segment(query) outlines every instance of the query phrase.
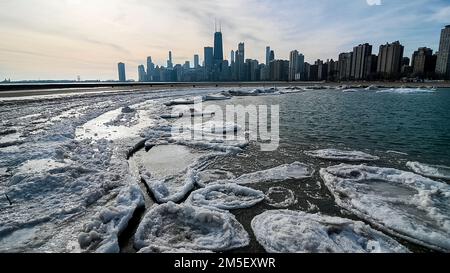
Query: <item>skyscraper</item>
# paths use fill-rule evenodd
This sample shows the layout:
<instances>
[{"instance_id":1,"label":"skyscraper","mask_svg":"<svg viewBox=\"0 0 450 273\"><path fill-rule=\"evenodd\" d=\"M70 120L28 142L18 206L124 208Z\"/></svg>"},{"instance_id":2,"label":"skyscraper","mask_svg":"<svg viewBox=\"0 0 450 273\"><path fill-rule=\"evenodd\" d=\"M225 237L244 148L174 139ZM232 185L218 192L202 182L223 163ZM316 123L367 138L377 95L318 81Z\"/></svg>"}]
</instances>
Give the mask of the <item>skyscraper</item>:
<instances>
[{"instance_id":1,"label":"skyscraper","mask_svg":"<svg viewBox=\"0 0 450 273\"><path fill-rule=\"evenodd\" d=\"M243 43L239 43L238 48L238 49L236 52L236 57L237 75L239 81L243 81L246 80L245 65L245 44Z\"/></svg>"},{"instance_id":2,"label":"skyscraper","mask_svg":"<svg viewBox=\"0 0 450 273\"><path fill-rule=\"evenodd\" d=\"M148 57L147 58L147 69L146 74L147 72L147 79L145 80L149 81L153 81L152 80L153 73L155 69L155 66L153 62L152 61L152 57L150 56Z\"/></svg>"},{"instance_id":3,"label":"skyscraper","mask_svg":"<svg viewBox=\"0 0 450 273\"><path fill-rule=\"evenodd\" d=\"M214 49L211 47L205 47L204 50L204 59L205 67L207 71L211 71L213 66L214 61L214 57L213 53Z\"/></svg>"},{"instance_id":4,"label":"skyscraper","mask_svg":"<svg viewBox=\"0 0 450 273\"><path fill-rule=\"evenodd\" d=\"M353 53L351 52L347 52L349 53L341 53L339 56L339 79L342 80L348 80L351 78L352 66L352 61Z\"/></svg>"},{"instance_id":5,"label":"skyscraper","mask_svg":"<svg viewBox=\"0 0 450 273\"><path fill-rule=\"evenodd\" d=\"M139 82L145 82L147 79L147 74L145 70L145 66L143 65L139 65L138 68L138 78Z\"/></svg>"},{"instance_id":6,"label":"skyscraper","mask_svg":"<svg viewBox=\"0 0 450 273\"><path fill-rule=\"evenodd\" d=\"M194 68L197 69L200 67L199 60L199 56L200 55L196 54L194 56Z\"/></svg>"},{"instance_id":7,"label":"skyscraper","mask_svg":"<svg viewBox=\"0 0 450 273\"><path fill-rule=\"evenodd\" d=\"M218 64L222 64L223 58L223 42L222 35L221 31L216 31L214 35L214 61L216 65Z\"/></svg>"},{"instance_id":8,"label":"skyscraper","mask_svg":"<svg viewBox=\"0 0 450 273\"><path fill-rule=\"evenodd\" d=\"M172 55L172 51L169 51L169 58L167 62L167 68L172 69L173 69L173 62Z\"/></svg>"},{"instance_id":9,"label":"skyscraper","mask_svg":"<svg viewBox=\"0 0 450 273\"><path fill-rule=\"evenodd\" d=\"M288 80L290 81L294 81L295 79L295 75L297 74L299 65L298 63L299 61L299 52L296 50L290 52L289 65L289 71Z\"/></svg>"},{"instance_id":10,"label":"skyscraper","mask_svg":"<svg viewBox=\"0 0 450 273\"><path fill-rule=\"evenodd\" d=\"M386 78L395 78L399 77L401 71L401 67L404 49L404 48L399 41L390 44L382 45L380 47L377 68L377 73L379 73L381 77Z\"/></svg>"},{"instance_id":11,"label":"skyscraper","mask_svg":"<svg viewBox=\"0 0 450 273\"><path fill-rule=\"evenodd\" d=\"M354 48L353 52L352 65L351 77L356 80L366 79L366 77L370 74L369 59L372 55L372 46L367 43L365 44L361 44L355 47Z\"/></svg>"},{"instance_id":12,"label":"skyscraper","mask_svg":"<svg viewBox=\"0 0 450 273\"><path fill-rule=\"evenodd\" d=\"M433 50L429 48L423 47L420 48L414 52L412 58L412 66L413 72L415 76L422 76L422 77L435 71L436 65L436 55L433 55Z\"/></svg>"},{"instance_id":13,"label":"skyscraper","mask_svg":"<svg viewBox=\"0 0 450 273\"><path fill-rule=\"evenodd\" d=\"M270 61L270 55L271 51L270 46L267 46L266 49L266 63L264 64L269 65Z\"/></svg>"},{"instance_id":14,"label":"skyscraper","mask_svg":"<svg viewBox=\"0 0 450 273\"><path fill-rule=\"evenodd\" d=\"M450 79L450 25L447 25L441 32L439 51L437 54L437 56L436 73L446 79Z\"/></svg>"},{"instance_id":15,"label":"skyscraper","mask_svg":"<svg viewBox=\"0 0 450 273\"><path fill-rule=\"evenodd\" d=\"M275 54L274 50L272 50L270 51L269 60L269 65L270 63L270 62L275 60Z\"/></svg>"},{"instance_id":16,"label":"skyscraper","mask_svg":"<svg viewBox=\"0 0 450 273\"><path fill-rule=\"evenodd\" d=\"M120 62L119 64L118 62L118 69L119 81L122 82L126 82L126 77L125 64Z\"/></svg>"}]
</instances>

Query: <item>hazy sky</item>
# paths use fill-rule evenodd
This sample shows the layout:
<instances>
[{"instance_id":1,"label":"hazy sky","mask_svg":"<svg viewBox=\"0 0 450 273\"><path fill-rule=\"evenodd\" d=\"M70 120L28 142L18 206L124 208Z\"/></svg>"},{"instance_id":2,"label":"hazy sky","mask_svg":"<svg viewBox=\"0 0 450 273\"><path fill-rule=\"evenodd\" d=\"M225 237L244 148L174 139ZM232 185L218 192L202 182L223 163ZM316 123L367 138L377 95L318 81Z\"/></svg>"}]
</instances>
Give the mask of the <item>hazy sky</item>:
<instances>
[{"instance_id":1,"label":"hazy sky","mask_svg":"<svg viewBox=\"0 0 450 273\"><path fill-rule=\"evenodd\" d=\"M450 23L450 0L380 0L360 0L173 0L0 0L0 79L9 78L13 80L30 79L76 79L78 74L83 79L98 79L105 80L117 78L117 61L126 62L128 78L136 78L138 64L144 63L149 54L157 65L165 65L168 49L173 51L175 63L182 63L186 60L193 62L193 55L198 53L203 61L203 46L213 46L214 19L221 19L224 38L225 59L229 59L229 53L242 40L246 45L246 58L255 58L265 62L265 48L268 44L274 49L277 58L288 58L290 50L296 49L305 54L307 60L336 58L339 52L350 51L353 46L365 42L373 43L376 54L380 44L399 40L405 45L408 56L420 46L427 46L437 50L441 28Z\"/></svg>"}]
</instances>

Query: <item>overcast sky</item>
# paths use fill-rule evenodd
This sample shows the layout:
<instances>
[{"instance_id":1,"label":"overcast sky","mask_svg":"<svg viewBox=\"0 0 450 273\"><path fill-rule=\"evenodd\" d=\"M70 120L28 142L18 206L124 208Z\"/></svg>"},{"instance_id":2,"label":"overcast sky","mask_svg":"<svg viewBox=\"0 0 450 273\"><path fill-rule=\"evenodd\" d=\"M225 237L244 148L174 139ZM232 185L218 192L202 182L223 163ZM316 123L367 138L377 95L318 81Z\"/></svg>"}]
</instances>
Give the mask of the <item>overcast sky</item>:
<instances>
[{"instance_id":1,"label":"overcast sky","mask_svg":"<svg viewBox=\"0 0 450 273\"><path fill-rule=\"evenodd\" d=\"M193 55L198 53L203 61L203 46L213 46L214 18L221 20L224 39L225 58L229 59L229 53L242 40L246 45L246 58L255 58L265 62L265 48L268 44L274 49L277 58L288 58L290 50L297 49L305 55L307 61L332 58L336 59L339 52L350 51L354 45L365 42L373 43L376 54L380 44L397 40L404 44L408 56L421 45L438 50L440 30L450 23L450 0L380 0L363 0L180 0L0 0L0 81L5 77L13 80L32 79L76 79L78 74L83 79L98 79L105 80L117 78L117 61L126 62L128 78L136 78L137 65L145 63L146 57L151 55L156 64L165 66L168 50L172 50L175 63L182 63L186 60L193 62Z\"/></svg>"}]
</instances>

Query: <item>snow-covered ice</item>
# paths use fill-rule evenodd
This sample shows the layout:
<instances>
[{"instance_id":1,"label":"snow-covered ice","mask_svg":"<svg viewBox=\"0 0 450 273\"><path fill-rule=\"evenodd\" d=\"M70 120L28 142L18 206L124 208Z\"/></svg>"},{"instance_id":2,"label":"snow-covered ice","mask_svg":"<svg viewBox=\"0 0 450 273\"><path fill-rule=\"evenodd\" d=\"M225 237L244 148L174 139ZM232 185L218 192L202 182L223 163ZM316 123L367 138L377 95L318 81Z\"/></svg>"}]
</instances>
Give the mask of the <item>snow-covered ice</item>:
<instances>
[{"instance_id":1,"label":"snow-covered ice","mask_svg":"<svg viewBox=\"0 0 450 273\"><path fill-rule=\"evenodd\" d=\"M83 232L80 233L79 238L79 243L82 249L89 251L93 251L101 253L119 253L120 249L118 239L121 233L124 231L137 208L144 206L144 201L141 190L138 186L132 186L123 189L118 196L115 205L104 209L99 213L95 220L85 225Z\"/></svg>"},{"instance_id":2,"label":"snow-covered ice","mask_svg":"<svg viewBox=\"0 0 450 273\"><path fill-rule=\"evenodd\" d=\"M113 252L117 251L116 240L122 229L127 225L135 207L140 204L139 198L127 203L121 199L140 181L135 178L130 179L130 171L127 160L130 149L135 149L137 144L145 139L148 131L169 124L159 116L168 108L163 103L176 96L203 96L213 90L188 89L178 90L134 90L128 93L117 89L110 92L100 92L2 99L2 122L0 122L1 141L0 148L0 252L62 252L101 251ZM6 194L11 201L12 205L7 201ZM79 242L84 245L81 249Z\"/></svg>"},{"instance_id":3,"label":"snow-covered ice","mask_svg":"<svg viewBox=\"0 0 450 273\"><path fill-rule=\"evenodd\" d=\"M196 206L201 206L214 207L220 209L227 210L242 209L251 207L263 201L265 197L263 192L246 187L231 183L226 184L214 184L198 190L191 193L186 203Z\"/></svg>"},{"instance_id":4,"label":"snow-covered ice","mask_svg":"<svg viewBox=\"0 0 450 273\"><path fill-rule=\"evenodd\" d=\"M235 175L232 173L228 171L213 169L208 169L210 170L205 170L198 173L197 172L196 178L196 182L200 187L204 187L210 184L216 183L219 182L227 182L227 181L235 179Z\"/></svg>"},{"instance_id":5,"label":"snow-covered ice","mask_svg":"<svg viewBox=\"0 0 450 273\"><path fill-rule=\"evenodd\" d=\"M228 100L232 98L230 96L226 96L223 94L211 94L203 96L203 101L213 101Z\"/></svg>"},{"instance_id":6,"label":"snow-covered ice","mask_svg":"<svg viewBox=\"0 0 450 273\"><path fill-rule=\"evenodd\" d=\"M309 214L301 211L279 210L269 210L255 217L252 221L251 226L258 241L265 249L268 253L401 253L410 251L391 238L363 223L341 218L325 216L318 214Z\"/></svg>"},{"instance_id":7,"label":"snow-covered ice","mask_svg":"<svg viewBox=\"0 0 450 273\"><path fill-rule=\"evenodd\" d=\"M353 162L374 161L379 160L379 157L375 156L359 151L351 151L332 149L323 149L321 150L309 151L305 151L305 154L312 157L328 160L339 161Z\"/></svg>"},{"instance_id":8,"label":"snow-covered ice","mask_svg":"<svg viewBox=\"0 0 450 273\"><path fill-rule=\"evenodd\" d=\"M292 190L282 187L271 187L266 193L266 203L270 206L272 207L281 209L282 208L287 208L296 204L297 204L298 200L296 199L295 194Z\"/></svg>"},{"instance_id":9,"label":"snow-covered ice","mask_svg":"<svg viewBox=\"0 0 450 273\"><path fill-rule=\"evenodd\" d=\"M243 175L232 181L239 184L250 184L270 182L278 182L293 179L303 179L311 177L314 173L314 169L309 165L298 162L293 162L295 163L282 165L271 169L256 172Z\"/></svg>"},{"instance_id":10,"label":"snow-covered ice","mask_svg":"<svg viewBox=\"0 0 450 273\"><path fill-rule=\"evenodd\" d=\"M135 247L139 249L151 247L155 249L161 248L167 252L179 252L187 249L198 251L224 251L243 247L249 244L249 236L243 227L230 212L209 208L192 206L185 204L180 205L170 202L162 205L155 206L147 213L139 226L135 236Z\"/></svg>"},{"instance_id":11,"label":"snow-covered ice","mask_svg":"<svg viewBox=\"0 0 450 273\"><path fill-rule=\"evenodd\" d=\"M399 236L414 243L439 250L450 251L450 204L450 186L445 183L440 183L416 174L395 169L375 167L363 165L352 165L342 164L340 165L321 169L320 174L326 185L334 196L338 205L352 212L361 218L370 222L386 232Z\"/></svg>"},{"instance_id":12,"label":"snow-covered ice","mask_svg":"<svg viewBox=\"0 0 450 273\"><path fill-rule=\"evenodd\" d=\"M433 178L450 180L450 167L438 165L431 165L418 162L407 162L407 167L409 168L416 173L429 177Z\"/></svg>"},{"instance_id":13,"label":"snow-covered ice","mask_svg":"<svg viewBox=\"0 0 450 273\"><path fill-rule=\"evenodd\" d=\"M419 94L423 93L426 94L435 93L435 90L430 89L412 88L392 88L390 89L386 89L378 91L376 92L379 93L384 93L403 94Z\"/></svg>"},{"instance_id":14,"label":"snow-covered ice","mask_svg":"<svg viewBox=\"0 0 450 273\"><path fill-rule=\"evenodd\" d=\"M194 189L195 185L195 178L196 172L193 168L188 168L184 171L174 175L161 178L152 178L152 175L149 173L141 173L141 177L145 182L148 188L149 188L157 202L161 203L165 203L170 201L177 202L183 199L187 193Z\"/></svg>"}]
</instances>

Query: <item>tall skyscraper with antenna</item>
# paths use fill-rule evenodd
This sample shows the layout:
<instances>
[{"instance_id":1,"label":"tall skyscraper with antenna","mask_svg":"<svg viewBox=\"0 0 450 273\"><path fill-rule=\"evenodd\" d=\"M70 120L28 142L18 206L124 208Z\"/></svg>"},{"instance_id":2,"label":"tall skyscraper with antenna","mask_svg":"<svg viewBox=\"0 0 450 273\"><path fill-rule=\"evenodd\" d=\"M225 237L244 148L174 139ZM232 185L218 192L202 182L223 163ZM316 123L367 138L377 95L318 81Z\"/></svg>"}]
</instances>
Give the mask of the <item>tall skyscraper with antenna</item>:
<instances>
[{"instance_id":1,"label":"tall skyscraper with antenna","mask_svg":"<svg viewBox=\"0 0 450 273\"><path fill-rule=\"evenodd\" d=\"M169 58L167 62L167 67L170 69L174 68L173 67L172 52L173 51L169 51Z\"/></svg>"},{"instance_id":2,"label":"tall skyscraper with antenna","mask_svg":"<svg viewBox=\"0 0 450 273\"><path fill-rule=\"evenodd\" d=\"M214 44L214 58L215 64L220 65L221 65L224 59L223 56L223 39L221 29L221 25L216 23L215 25Z\"/></svg>"}]
</instances>

